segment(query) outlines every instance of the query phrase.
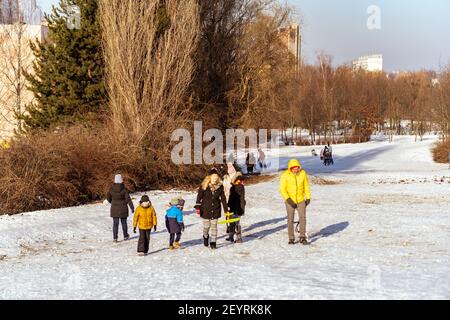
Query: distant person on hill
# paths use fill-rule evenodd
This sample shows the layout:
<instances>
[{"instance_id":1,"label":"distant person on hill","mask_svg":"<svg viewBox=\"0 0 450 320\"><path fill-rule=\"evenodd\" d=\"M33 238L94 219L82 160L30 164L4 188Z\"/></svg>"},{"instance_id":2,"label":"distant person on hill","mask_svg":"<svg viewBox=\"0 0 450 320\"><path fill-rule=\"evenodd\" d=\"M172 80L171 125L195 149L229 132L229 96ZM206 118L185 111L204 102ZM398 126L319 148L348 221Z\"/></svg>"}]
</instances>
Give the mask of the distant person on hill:
<instances>
[{"instance_id":1,"label":"distant person on hill","mask_svg":"<svg viewBox=\"0 0 450 320\"><path fill-rule=\"evenodd\" d=\"M130 237L128 233L127 219L129 215L128 206L133 214L134 210L134 206L131 198L128 191L127 191L123 182L123 177L119 174L117 174L114 180L114 184L110 188L106 196L106 201L111 204L110 215L113 219L113 236L114 242L118 242L118 236L119 222L121 223L124 237L124 241L129 240Z\"/></svg>"},{"instance_id":2,"label":"distant person on hill","mask_svg":"<svg viewBox=\"0 0 450 320\"><path fill-rule=\"evenodd\" d=\"M325 165L334 165L333 154L333 150L331 144L330 146L330 142L328 142L326 146L324 148L324 157Z\"/></svg>"},{"instance_id":3,"label":"distant person on hill","mask_svg":"<svg viewBox=\"0 0 450 320\"><path fill-rule=\"evenodd\" d=\"M327 142L327 146L326 144L325 149L329 150L331 154L333 151L333 149L330 143L331 142Z\"/></svg>"},{"instance_id":4,"label":"distant person on hill","mask_svg":"<svg viewBox=\"0 0 450 320\"><path fill-rule=\"evenodd\" d=\"M252 174L254 173L254 169L256 164L256 159L253 153L248 153L247 155L246 162L247 170L247 174L251 175Z\"/></svg>"},{"instance_id":5,"label":"distant person on hill","mask_svg":"<svg viewBox=\"0 0 450 320\"><path fill-rule=\"evenodd\" d=\"M233 165L236 161L236 159L233 153L230 153L226 159L226 163L233 163Z\"/></svg>"},{"instance_id":6,"label":"distant person on hill","mask_svg":"<svg viewBox=\"0 0 450 320\"><path fill-rule=\"evenodd\" d=\"M258 149L258 163L261 169L267 169L266 159L266 155L262 149L261 147L259 148Z\"/></svg>"},{"instance_id":7,"label":"distant person on hill","mask_svg":"<svg viewBox=\"0 0 450 320\"><path fill-rule=\"evenodd\" d=\"M294 244L295 242L294 223L295 211L298 211L300 220L299 224L300 230L300 243L304 245L309 244L306 235L306 207L310 204L311 198L311 194L307 174L302 168L298 160L294 159L289 161L288 170L281 175L280 186L280 192L285 202L288 218L288 228L289 244Z\"/></svg>"}]
</instances>

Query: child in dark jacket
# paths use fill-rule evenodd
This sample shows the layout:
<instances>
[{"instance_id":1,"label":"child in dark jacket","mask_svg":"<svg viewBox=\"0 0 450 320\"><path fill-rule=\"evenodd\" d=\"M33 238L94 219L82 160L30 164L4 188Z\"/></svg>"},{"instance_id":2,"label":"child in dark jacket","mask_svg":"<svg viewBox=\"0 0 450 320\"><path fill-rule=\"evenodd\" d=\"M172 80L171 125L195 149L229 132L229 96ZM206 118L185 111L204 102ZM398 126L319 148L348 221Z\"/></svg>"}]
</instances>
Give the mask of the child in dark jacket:
<instances>
[{"instance_id":1,"label":"child in dark jacket","mask_svg":"<svg viewBox=\"0 0 450 320\"><path fill-rule=\"evenodd\" d=\"M180 242L182 233L185 228L183 220L183 213L182 211L184 203L183 199L176 198L171 200L170 204L170 208L166 211L166 227L170 235L169 247L171 251L172 250L181 248Z\"/></svg>"},{"instance_id":2,"label":"child in dark jacket","mask_svg":"<svg viewBox=\"0 0 450 320\"><path fill-rule=\"evenodd\" d=\"M230 216L226 219L240 219L245 213L245 208L246 204L245 197L245 188L244 184L242 180L242 174L238 173L231 182L231 186L229 194L228 203L229 211L233 214ZM237 236L236 242L242 243L242 232L240 220L236 222L230 223L227 229L229 236L226 240L234 243L235 241L234 237Z\"/></svg>"}]
</instances>

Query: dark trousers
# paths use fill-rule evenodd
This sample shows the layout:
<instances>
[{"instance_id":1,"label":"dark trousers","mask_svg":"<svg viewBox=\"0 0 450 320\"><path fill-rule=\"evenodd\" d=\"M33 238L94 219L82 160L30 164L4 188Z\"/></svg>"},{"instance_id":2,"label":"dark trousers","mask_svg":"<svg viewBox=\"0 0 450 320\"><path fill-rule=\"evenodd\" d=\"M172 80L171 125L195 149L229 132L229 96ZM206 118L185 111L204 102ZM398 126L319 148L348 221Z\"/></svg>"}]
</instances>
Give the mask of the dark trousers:
<instances>
[{"instance_id":1,"label":"dark trousers","mask_svg":"<svg viewBox=\"0 0 450 320\"><path fill-rule=\"evenodd\" d=\"M170 236L170 240L169 245L172 246L173 246L174 242L179 242L181 238L182 233L181 232L179 233L171 233Z\"/></svg>"},{"instance_id":2,"label":"dark trousers","mask_svg":"<svg viewBox=\"0 0 450 320\"><path fill-rule=\"evenodd\" d=\"M237 239L240 240L242 239L242 233L240 221L236 222L230 223L227 229L228 235L229 233L229 238L234 240L234 236L237 235ZM235 214L229 217L230 221L231 219L240 218L240 216Z\"/></svg>"},{"instance_id":3,"label":"dark trousers","mask_svg":"<svg viewBox=\"0 0 450 320\"><path fill-rule=\"evenodd\" d=\"M151 230L141 230L140 228L139 232L140 236L139 237L137 249L138 254L139 253L143 253L147 254L149 251L149 247Z\"/></svg>"},{"instance_id":4,"label":"dark trousers","mask_svg":"<svg viewBox=\"0 0 450 320\"><path fill-rule=\"evenodd\" d=\"M121 222L124 238L125 238L129 237L127 223L127 218L113 218L113 233L114 239L118 239L119 226L119 222Z\"/></svg>"}]
</instances>

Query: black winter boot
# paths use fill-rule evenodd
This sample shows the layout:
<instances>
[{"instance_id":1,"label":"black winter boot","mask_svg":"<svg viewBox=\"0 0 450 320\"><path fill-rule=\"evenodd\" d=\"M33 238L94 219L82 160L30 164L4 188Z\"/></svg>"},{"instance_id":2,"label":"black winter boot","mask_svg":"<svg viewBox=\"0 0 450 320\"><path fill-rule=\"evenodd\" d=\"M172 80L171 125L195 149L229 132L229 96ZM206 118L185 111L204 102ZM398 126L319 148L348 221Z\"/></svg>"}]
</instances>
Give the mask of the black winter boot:
<instances>
[{"instance_id":1,"label":"black winter boot","mask_svg":"<svg viewBox=\"0 0 450 320\"><path fill-rule=\"evenodd\" d=\"M206 237L203 237L204 242L204 246L207 247L209 247L209 235L208 237L204 238Z\"/></svg>"},{"instance_id":2,"label":"black winter boot","mask_svg":"<svg viewBox=\"0 0 450 320\"><path fill-rule=\"evenodd\" d=\"M211 249L217 249L216 242L211 242L210 245Z\"/></svg>"},{"instance_id":3,"label":"black winter boot","mask_svg":"<svg viewBox=\"0 0 450 320\"><path fill-rule=\"evenodd\" d=\"M226 238L226 241L233 243L235 243L234 238L234 234L230 234L228 238Z\"/></svg>"}]
</instances>

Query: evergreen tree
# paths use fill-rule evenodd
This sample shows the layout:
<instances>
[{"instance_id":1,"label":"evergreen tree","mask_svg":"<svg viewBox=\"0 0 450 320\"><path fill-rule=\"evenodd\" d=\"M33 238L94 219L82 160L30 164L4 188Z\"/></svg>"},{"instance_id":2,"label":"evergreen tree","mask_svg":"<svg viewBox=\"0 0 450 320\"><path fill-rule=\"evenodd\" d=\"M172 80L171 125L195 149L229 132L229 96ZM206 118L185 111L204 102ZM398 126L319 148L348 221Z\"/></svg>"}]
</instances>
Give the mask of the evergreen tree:
<instances>
[{"instance_id":1,"label":"evergreen tree","mask_svg":"<svg viewBox=\"0 0 450 320\"><path fill-rule=\"evenodd\" d=\"M36 58L32 73L25 74L30 84L29 88L34 94L35 102L27 107L27 113L22 117L28 131L35 129L49 128L56 125L83 122L98 117L102 111L106 100L104 77L104 62L101 44L101 33L98 12L98 0L60 0L59 6L53 8L51 14L46 16L48 23L49 31L47 40L41 43L31 45Z\"/></svg>"}]
</instances>

